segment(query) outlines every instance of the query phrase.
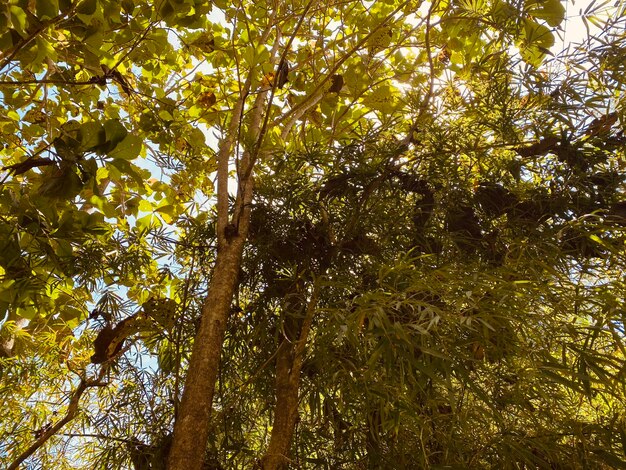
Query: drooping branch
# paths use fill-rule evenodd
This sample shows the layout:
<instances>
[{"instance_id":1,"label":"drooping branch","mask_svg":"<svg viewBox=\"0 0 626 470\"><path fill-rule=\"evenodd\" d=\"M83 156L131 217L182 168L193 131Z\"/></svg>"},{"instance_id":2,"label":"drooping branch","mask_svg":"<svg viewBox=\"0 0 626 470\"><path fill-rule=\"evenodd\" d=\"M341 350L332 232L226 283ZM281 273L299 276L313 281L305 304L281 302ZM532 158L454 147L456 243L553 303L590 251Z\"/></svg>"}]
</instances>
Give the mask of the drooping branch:
<instances>
[{"instance_id":1,"label":"drooping branch","mask_svg":"<svg viewBox=\"0 0 626 470\"><path fill-rule=\"evenodd\" d=\"M47 427L36 440L36 441L17 457L7 468L7 470L17 470L22 463L40 448L53 436L61 430L64 426L75 418L79 411L79 406L80 400L83 395L89 388L103 386L108 384L101 381L106 372L106 368L102 367L95 379L88 379L85 374L82 376L79 384L70 396L69 402L65 416L51 426Z\"/></svg>"}]
</instances>

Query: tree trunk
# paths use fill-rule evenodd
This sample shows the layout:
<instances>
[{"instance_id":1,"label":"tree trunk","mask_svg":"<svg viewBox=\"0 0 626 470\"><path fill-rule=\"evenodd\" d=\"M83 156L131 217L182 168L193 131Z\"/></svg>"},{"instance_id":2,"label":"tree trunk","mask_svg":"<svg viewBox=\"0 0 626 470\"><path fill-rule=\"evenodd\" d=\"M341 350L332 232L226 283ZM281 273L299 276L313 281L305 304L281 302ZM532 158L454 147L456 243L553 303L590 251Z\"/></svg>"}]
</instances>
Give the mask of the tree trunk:
<instances>
[{"instance_id":1,"label":"tree trunk","mask_svg":"<svg viewBox=\"0 0 626 470\"><path fill-rule=\"evenodd\" d=\"M203 464L205 448L209 432L209 421L223 340L239 269L244 240L240 234L232 243L219 253L210 284L208 294L203 305L201 325L195 339L183 396L174 428L174 438L169 458L169 470L201 470Z\"/></svg>"},{"instance_id":2,"label":"tree trunk","mask_svg":"<svg viewBox=\"0 0 626 470\"><path fill-rule=\"evenodd\" d=\"M276 403L272 431L269 445L266 453L262 460L262 470L281 470L287 468L289 461L288 455L298 413L299 370L293 370L295 345L284 339L279 348L276 361Z\"/></svg>"},{"instance_id":3,"label":"tree trunk","mask_svg":"<svg viewBox=\"0 0 626 470\"><path fill-rule=\"evenodd\" d=\"M275 88L273 84L258 92L251 110L251 118L248 126L242 126L244 105L251 91L252 77L258 70L251 70L239 93L225 137L220 145L217 161L217 219L218 253L207 297L203 306L201 325L195 339L180 407L175 421L173 441L168 466L169 470L200 470L209 431L209 420L223 338L248 229L253 190L252 175L256 160L261 157L264 137L270 127L281 126L281 137L286 140L298 117L317 103L327 92L326 85L339 70L343 63L363 46L371 35L389 21L407 4L407 0L385 18L368 36L363 38L339 59L312 91L301 103L270 122L270 118ZM298 339L295 350L291 355L293 361L285 387L277 391L283 399L291 403L294 395L297 409L297 394L302 356L308 330L303 326L304 342ZM236 139L240 145L246 140L254 143L244 151L241 161L237 161L238 191L231 219L229 218L228 185L229 165ZM280 42L277 38L270 54L270 62L280 67L310 9L319 0L309 0L298 20L277 65L278 50ZM284 432L290 442L296 418L290 414L284 416L276 432ZM258 40L257 44L265 44L275 26L274 20L279 9L273 8L267 28ZM277 436L271 449L281 454L286 452L282 443L286 440ZM243 131L246 139L240 139ZM234 228L234 236L228 231Z\"/></svg>"},{"instance_id":4,"label":"tree trunk","mask_svg":"<svg viewBox=\"0 0 626 470\"><path fill-rule=\"evenodd\" d=\"M289 451L298 415L299 389L301 370L304 357L305 348L317 304L318 288L316 283L311 298L306 309L306 313L300 324L299 336L294 339L286 338L282 341L277 354L276 365L276 401L274 418L270 442L266 453L262 459L262 470L285 470L290 462Z\"/></svg>"},{"instance_id":5,"label":"tree trunk","mask_svg":"<svg viewBox=\"0 0 626 470\"><path fill-rule=\"evenodd\" d=\"M245 151L238 167L238 191L232 218L229 218L228 174L231 153L251 82L250 77L244 85L234 110L226 138L221 142L218 158L217 181L217 231L218 245L216 263L213 270L207 296L203 304L201 323L195 338L181 402L175 421L172 446L168 463L168 470L201 470L209 434L209 422L223 339L240 268L243 250L248 231L253 188L252 170L254 159L249 150ZM261 119L264 109L267 89L258 94L253 106L249 134L255 141L259 136Z\"/></svg>"}]
</instances>

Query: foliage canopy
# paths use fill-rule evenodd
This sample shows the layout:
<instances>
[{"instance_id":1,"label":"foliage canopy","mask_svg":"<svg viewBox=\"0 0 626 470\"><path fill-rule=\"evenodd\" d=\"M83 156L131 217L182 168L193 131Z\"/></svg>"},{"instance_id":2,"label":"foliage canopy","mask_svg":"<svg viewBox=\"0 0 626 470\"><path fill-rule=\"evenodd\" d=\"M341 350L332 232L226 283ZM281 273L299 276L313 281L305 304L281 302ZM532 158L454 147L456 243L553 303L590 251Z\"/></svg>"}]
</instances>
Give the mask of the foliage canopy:
<instances>
[{"instance_id":1,"label":"foliage canopy","mask_svg":"<svg viewBox=\"0 0 626 470\"><path fill-rule=\"evenodd\" d=\"M0 463L7 468L130 468L136 470L222 468L626 468L625 236L625 4L591 6L579 14L596 35L557 54L556 43L566 27L566 4L557 0L365 1L229 2L197 0L14 0L0 7L0 159L0 399L5 417L0 425Z\"/></svg>"}]
</instances>

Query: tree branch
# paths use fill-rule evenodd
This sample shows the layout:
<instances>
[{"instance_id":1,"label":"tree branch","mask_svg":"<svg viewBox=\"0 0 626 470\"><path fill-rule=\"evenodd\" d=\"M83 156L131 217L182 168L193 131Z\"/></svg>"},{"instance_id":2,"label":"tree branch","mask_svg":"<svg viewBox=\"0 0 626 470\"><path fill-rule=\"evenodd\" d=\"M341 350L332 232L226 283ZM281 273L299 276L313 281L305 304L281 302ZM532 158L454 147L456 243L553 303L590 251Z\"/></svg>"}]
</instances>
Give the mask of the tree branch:
<instances>
[{"instance_id":1,"label":"tree branch","mask_svg":"<svg viewBox=\"0 0 626 470\"><path fill-rule=\"evenodd\" d=\"M106 367L102 367L96 379L88 379L83 375L78 386L71 395L65 416L55 424L44 431L37 440L15 459L6 470L17 470L21 464L41 447L54 435L68 423L76 417L78 413L80 400L85 391L90 388L100 386L106 386L101 381L106 371Z\"/></svg>"},{"instance_id":2,"label":"tree branch","mask_svg":"<svg viewBox=\"0 0 626 470\"><path fill-rule=\"evenodd\" d=\"M300 111L300 107L307 107L309 110L311 106L310 101L317 99L319 100L319 92L324 90L324 86L326 83L352 55L362 48L365 44L378 30L389 22L395 15L398 12L408 4L411 0L406 0L393 11L354 46L340 58L337 62L321 81L317 85L307 97L289 112L276 119L275 124L279 124L287 120L290 126L295 121L291 117Z\"/></svg>"}]
</instances>

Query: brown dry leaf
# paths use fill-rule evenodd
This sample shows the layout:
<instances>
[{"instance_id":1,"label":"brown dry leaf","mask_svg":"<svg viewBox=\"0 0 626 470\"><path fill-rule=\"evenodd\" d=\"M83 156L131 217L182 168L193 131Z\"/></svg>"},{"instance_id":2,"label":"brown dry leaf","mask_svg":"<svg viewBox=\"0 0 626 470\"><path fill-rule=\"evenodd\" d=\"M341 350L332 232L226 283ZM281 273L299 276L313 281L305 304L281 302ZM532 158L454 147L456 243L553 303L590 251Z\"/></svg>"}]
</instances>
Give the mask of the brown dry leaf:
<instances>
[{"instance_id":1,"label":"brown dry leaf","mask_svg":"<svg viewBox=\"0 0 626 470\"><path fill-rule=\"evenodd\" d=\"M216 104L217 100L215 95L214 93L209 91L210 92L205 92L200 95L197 100L197 104L202 107L209 108Z\"/></svg>"},{"instance_id":2,"label":"brown dry leaf","mask_svg":"<svg viewBox=\"0 0 626 470\"><path fill-rule=\"evenodd\" d=\"M599 118L594 119L586 129L585 128L584 134L591 137L601 135L607 134L610 130L613 125L617 122L618 117L616 111L605 115Z\"/></svg>"},{"instance_id":3,"label":"brown dry leaf","mask_svg":"<svg viewBox=\"0 0 626 470\"><path fill-rule=\"evenodd\" d=\"M263 87L272 87L274 82L275 75L273 72L269 72L263 76L262 83Z\"/></svg>"},{"instance_id":4,"label":"brown dry leaf","mask_svg":"<svg viewBox=\"0 0 626 470\"><path fill-rule=\"evenodd\" d=\"M450 61L451 54L448 48L444 47L440 52L438 55L438 61L444 64L448 64Z\"/></svg>"},{"instance_id":5,"label":"brown dry leaf","mask_svg":"<svg viewBox=\"0 0 626 470\"><path fill-rule=\"evenodd\" d=\"M344 81L343 76L339 74L335 74L330 77L331 79L331 84L329 89L328 90L329 93L339 93L343 87Z\"/></svg>"}]
</instances>

